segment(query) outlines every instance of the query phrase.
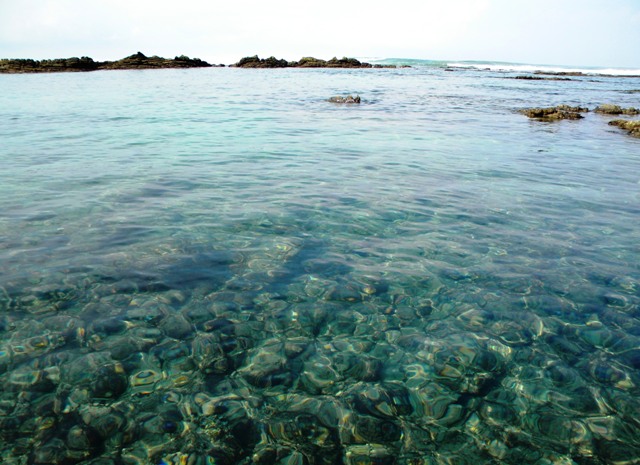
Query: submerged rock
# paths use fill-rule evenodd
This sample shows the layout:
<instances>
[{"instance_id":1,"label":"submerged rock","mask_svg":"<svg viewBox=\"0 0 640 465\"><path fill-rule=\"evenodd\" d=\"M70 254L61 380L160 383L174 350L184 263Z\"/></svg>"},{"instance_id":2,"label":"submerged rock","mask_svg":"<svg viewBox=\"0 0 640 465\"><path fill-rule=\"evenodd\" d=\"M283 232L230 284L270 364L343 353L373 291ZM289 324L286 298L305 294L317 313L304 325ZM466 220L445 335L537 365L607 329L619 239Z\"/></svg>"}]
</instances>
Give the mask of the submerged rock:
<instances>
[{"instance_id":1,"label":"submerged rock","mask_svg":"<svg viewBox=\"0 0 640 465\"><path fill-rule=\"evenodd\" d=\"M590 111L585 107L573 107L566 105L558 105L560 106L541 108L532 108L520 110L521 113L528 117L545 121L551 121L567 119L574 120L583 118L581 113Z\"/></svg>"},{"instance_id":2,"label":"submerged rock","mask_svg":"<svg viewBox=\"0 0 640 465\"><path fill-rule=\"evenodd\" d=\"M609 125L616 126L622 129L627 130L629 135L636 137L640 137L640 120L613 120L608 123Z\"/></svg>"},{"instance_id":3,"label":"submerged rock","mask_svg":"<svg viewBox=\"0 0 640 465\"><path fill-rule=\"evenodd\" d=\"M609 104L604 104L595 108L594 112L598 113L610 115L622 115L620 114L629 115L636 115L640 114L640 109L632 107L627 108L623 108L617 105Z\"/></svg>"}]
</instances>

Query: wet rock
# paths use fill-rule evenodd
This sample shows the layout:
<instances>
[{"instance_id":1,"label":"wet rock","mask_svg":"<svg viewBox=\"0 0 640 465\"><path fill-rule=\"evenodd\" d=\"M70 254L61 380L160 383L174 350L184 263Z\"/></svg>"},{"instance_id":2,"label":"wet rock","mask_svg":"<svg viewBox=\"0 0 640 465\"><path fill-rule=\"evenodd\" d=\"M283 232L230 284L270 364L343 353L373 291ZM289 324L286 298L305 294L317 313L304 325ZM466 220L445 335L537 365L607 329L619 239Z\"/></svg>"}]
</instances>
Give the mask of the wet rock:
<instances>
[{"instance_id":1,"label":"wet rock","mask_svg":"<svg viewBox=\"0 0 640 465\"><path fill-rule=\"evenodd\" d=\"M573 120L582 119L583 117L581 113L589 111L588 108L582 107L573 107L566 105L558 105L560 106L541 108L532 108L520 110L521 113L530 118L537 119L543 121L553 121L566 119Z\"/></svg>"},{"instance_id":2,"label":"wet rock","mask_svg":"<svg viewBox=\"0 0 640 465\"><path fill-rule=\"evenodd\" d=\"M632 107L627 108L623 108L617 105L609 104L604 104L595 108L595 112L597 113L611 115L631 115L631 116L640 114L640 109Z\"/></svg>"},{"instance_id":3,"label":"wet rock","mask_svg":"<svg viewBox=\"0 0 640 465\"><path fill-rule=\"evenodd\" d=\"M640 137L640 120L630 121L632 120L613 120L607 124L618 127L627 131L629 135L636 137Z\"/></svg>"},{"instance_id":4,"label":"wet rock","mask_svg":"<svg viewBox=\"0 0 640 465\"><path fill-rule=\"evenodd\" d=\"M335 96L328 99L328 101L332 103L347 104L357 104L361 103L361 99L357 94L355 97L351 95L346 95L348 96Z\"/></svg>"}]
</instances>

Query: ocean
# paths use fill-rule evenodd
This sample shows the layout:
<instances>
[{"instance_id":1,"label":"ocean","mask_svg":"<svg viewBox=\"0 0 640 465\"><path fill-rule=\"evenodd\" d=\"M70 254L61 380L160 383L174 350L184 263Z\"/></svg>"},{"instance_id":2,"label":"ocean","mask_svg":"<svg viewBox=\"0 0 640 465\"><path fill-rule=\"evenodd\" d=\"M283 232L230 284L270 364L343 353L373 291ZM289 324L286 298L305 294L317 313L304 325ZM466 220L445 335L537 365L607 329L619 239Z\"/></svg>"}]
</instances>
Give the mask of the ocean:
<instances>
[{"instance_id":1,"label":"ocean","mask_svg":"<svg viewBox=\"0 0 640 465\"><path fill-rule=\"evenodd\" d=\"M640 140L606 123L614 117L588 112L578 121L541 122L517 113L521 108L560 105L640 107L640 71L495 63L380 60L413 67L392 69L263 69L215 68L0 76L0 464L142 464L423 465L492 464L623 465L640 463ZM514 77L535 71L584 73L565 80L521 80ZM326 101L334 95L360 95L361 104L341 105Z\"/></svg>"}]
</instances>

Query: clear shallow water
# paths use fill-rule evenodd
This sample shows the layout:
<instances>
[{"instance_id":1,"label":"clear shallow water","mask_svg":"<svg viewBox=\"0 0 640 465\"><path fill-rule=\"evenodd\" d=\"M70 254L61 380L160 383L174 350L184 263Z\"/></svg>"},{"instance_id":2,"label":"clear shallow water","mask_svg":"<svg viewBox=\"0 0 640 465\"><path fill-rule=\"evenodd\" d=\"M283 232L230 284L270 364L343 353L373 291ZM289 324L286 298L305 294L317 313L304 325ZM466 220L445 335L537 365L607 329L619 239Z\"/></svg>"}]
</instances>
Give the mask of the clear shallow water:
<instances>
[{"instance_id":1,"label":"clear shallow water","mask_svg":"<svg viewBox=\"0 0 640 465\"><path fill-rule=\"evenodd\" d=\"M560 104L639 106L640 79L589 76L571 81L519 81L504 73L420 67L394 70L259 70L219 69L0 76L0 337L0 457L7 463L192 463L381 464L534 463L621 464L640 462L640 269L640 142L607 125L608 118L591 113L579 122L539 123L514 112L519 108ZM360 93L361 106L339 106L325 102L329 96Z\"/></svg>"}]
</instances>

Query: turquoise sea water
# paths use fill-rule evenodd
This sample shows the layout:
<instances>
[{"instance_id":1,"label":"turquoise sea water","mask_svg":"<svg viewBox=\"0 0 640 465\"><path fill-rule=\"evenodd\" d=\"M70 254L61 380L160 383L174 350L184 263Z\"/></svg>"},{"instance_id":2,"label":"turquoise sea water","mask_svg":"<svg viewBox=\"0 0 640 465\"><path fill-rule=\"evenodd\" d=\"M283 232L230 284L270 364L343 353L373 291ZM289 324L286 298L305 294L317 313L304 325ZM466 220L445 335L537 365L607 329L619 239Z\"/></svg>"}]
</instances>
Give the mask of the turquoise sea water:
<instances>
[{"instance_id":1,"label":"turquoise sea water","mask_svg":"<svg viewBox=\"0 0 640 465\"><path fill-rule=\"evenodd\" d=\"M640 464L640 141L607 124L612 118L588 112L583 120L542 123L516 113L519 108L560 104L640 106L640 78L585 76L568 81L522 81L516 72L418 65L407 69L324 70L318 69L250 70L228 68L0 76L0 463L15 464L444 464ZM359 93L361 105L335 105L327 97Z\"/></svg>"}]
</instances>

